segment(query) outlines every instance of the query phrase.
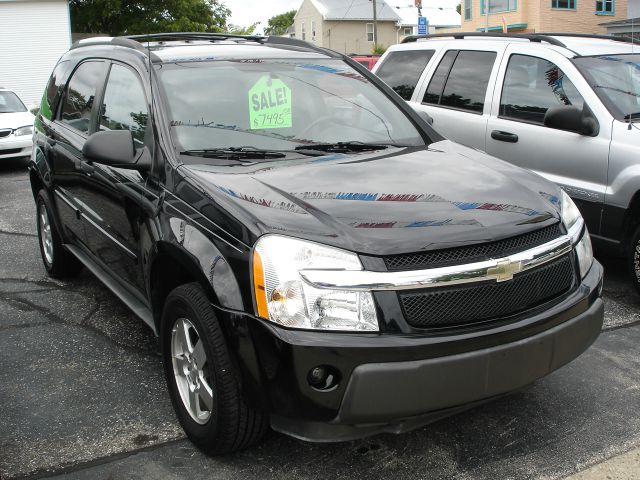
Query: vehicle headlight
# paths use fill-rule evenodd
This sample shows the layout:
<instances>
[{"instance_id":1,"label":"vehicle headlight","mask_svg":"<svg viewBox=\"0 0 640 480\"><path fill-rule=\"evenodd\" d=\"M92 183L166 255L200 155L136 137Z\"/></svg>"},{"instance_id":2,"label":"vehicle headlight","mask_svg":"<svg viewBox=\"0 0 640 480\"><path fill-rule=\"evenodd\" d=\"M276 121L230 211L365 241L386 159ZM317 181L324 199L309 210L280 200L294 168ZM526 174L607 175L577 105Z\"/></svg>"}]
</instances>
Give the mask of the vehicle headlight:
<instances>
[{"instance_id":1,"label":"vehicle headlight","mask_svg":"<svg viewBox=\"0 0 640 480\"><path fill-rule=\"evenodd\" d=\"M32 135L33 133L33 126L24 126L14 130L14 136L21 136Z\"/></svg>"},{"instance_id":2,"label":"vehicle headlight","mask_svg":"<svg viewBox=\"0 0 640 480\"><path fill-rule=\"evenodd\" d=\"M334 270L362 270L363 268L357 255L351 252L306 241L277 235L267 235L259 239L254 249L253 260L253 283L257 314L261 317L286 327L323 330L379 331L373 298L370 292L342 291L316 288L306 283L300 275L300 271L311 269Z\"/></svg>"},{"instance_id":3,"label":"vehicle headlight","mask_svg":"<svg viewBox=\"0 0 640 480\"><path fill-rule=\"evenodd\" d=\"M575 249L578 259L581 278L584 278L590 269L594 259L593 254L592 245L589 233L585 226L583 235L581 240L576 244Z\"/></svg>"},{"instance_id":4,"label":"vehicle headlight","mask_svg":"<svg viewBox=\"0 0 640 480\"><path fill-rule=\"evenodd\" d=\"M581 215L577 207L573 201L565 191L561 191L561 211L562 221L568 231L581 217Z\"/></svg>"}]
</instances>

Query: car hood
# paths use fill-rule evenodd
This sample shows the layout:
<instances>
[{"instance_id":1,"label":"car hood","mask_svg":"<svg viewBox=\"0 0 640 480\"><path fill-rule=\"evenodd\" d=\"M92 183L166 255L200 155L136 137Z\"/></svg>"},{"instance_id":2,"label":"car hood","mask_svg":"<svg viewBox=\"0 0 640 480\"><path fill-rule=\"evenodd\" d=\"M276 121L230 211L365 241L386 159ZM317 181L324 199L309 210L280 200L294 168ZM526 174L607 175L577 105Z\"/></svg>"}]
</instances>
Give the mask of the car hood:
<instances>
[{"instance_id":1,"label":"car hood","mask_svg":"<svg viewBox=\"0 0 640 480\"><path fill-rule=\"evenodd\" d=\"M15 112L11 113L0 113L0 129L5 129L9 128L13 129L25 126L32 125L35 117L29 112Z\"/></svg>"},{"instance_id":2,"label":"car hood","mask_svg":"<svg viewBox=\"0 0 640 480\"><path fill-rule=\"evenodd\" d=\"M495 240L528 232L558 221L560 192L557 186L532 173L471 149L449 141L442 141L423 148L396 148L365 154L337 155L223 167L216 165L183 165L180 170L235 218L240 219L257 237L268 232L303 238L371 255L382 255L420 251Z\"/></svg>"}]
</instances>

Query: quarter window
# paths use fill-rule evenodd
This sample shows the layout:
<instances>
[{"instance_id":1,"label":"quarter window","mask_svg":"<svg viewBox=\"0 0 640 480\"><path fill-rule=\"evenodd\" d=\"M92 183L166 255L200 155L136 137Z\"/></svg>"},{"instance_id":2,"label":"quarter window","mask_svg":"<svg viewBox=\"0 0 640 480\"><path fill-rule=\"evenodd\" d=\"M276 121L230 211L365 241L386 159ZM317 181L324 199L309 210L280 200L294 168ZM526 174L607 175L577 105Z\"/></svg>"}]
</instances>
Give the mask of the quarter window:
<instances>
[{"instance_id":1,"label":"quarter window","mask_svg":"<svg viewBox=\"0 0 640 480\"><path fill-rule=\"evenodd\" d=\"M489 80L496 57L496 52L478 51L448 51L443 58L434 75L427 89L423 102L429 104L434 104L476 113L482 113Z\"/></svg>"},{"instance_id":2,"label":"quarter window","mask_svg":"<svg viewBox=\"0 0 640 480\"><path fill-rule=\"evenodd\" d=\"M576 6L576 0L552 0L552 8L555 9L570 9L575 10Z\"/></svg>"},{"instance_id":3,"label":"quarter window","mask_svg":"<svg viewBox=\"0 0 640 480\"><path fill-rule=\"evenodd\" d=\"M377 75L399 94L403 99L410 100L416 87L417 83L427 64L434 54L435 50L415 50L413 51L398 51L390 52L378 70Z\"/></svg>"},{"instance_id":4,"label":"quarter window","mask_svg":"<svg viewBox=\"0 0 640 480\"><path fill-rule=\"evenodd\" d=\"M513 55L510 59L506 72L500 107L500 117L542 125L545 114L549 108L566 105L573 105L582 108L584 102L582 97L569 79L559 67L545 59L522 55Z\"/></svg>"},{"instance_id":5,"label":"quarter window","mask_svg":"<svg viewBox=\"0 0 640 480\"><path fill-rule=\"evenodd\" d=\"M128 68L120 65L114 64L111 69L100 114L100 130L130 130L138 147L143 144L145 132L148 121L148 110L143 88L136 74Z\"/></svg>"},{"instance_id":6,"label":"quarter window","mask_svg":"<svg viewBox=\"0 0 640 480\"><path fill-rule=\"evenodd\" d=\"M61 113L61 122L83 133L89 133L91 126L91 114L98 83L103 80L104 62L84 62L78 67L69 81Z\"/></svg>"},{"instance_id":7,"label":"quarter window","mask_svg":"<svg viewBox=\"0 0 640 480\"><path fill-rule=\"evenodd\" d=\"M596 14L607 15L613 15L615 11L614 0L596 0Z\"/></svg>"},{"instance_id":8,"label":"quarter window","mask_svg":"<svg viewBox=\"0 0 640 480\"><path fill-rule=\"evenodd\" d=\"M367 23L366 26L367 41L372 42L374 41L374 27L373 23Z\"/></svg>"}]
</instances>

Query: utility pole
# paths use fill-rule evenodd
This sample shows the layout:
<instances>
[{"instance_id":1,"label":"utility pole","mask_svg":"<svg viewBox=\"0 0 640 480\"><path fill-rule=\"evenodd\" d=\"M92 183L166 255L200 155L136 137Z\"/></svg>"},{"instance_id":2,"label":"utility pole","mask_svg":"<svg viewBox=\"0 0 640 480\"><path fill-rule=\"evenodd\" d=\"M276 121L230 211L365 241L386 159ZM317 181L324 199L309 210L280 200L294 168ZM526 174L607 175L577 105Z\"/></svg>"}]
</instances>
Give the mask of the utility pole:
<instances>
[{"instance_id":1,"label":"utility pole","mask_svg":"<svg viewBox=\"0 0 640 480\"><path fill-rule=\"evenodd\" d=\"M377 44L377 11L376 0L372 0L373 6L373 33L374 49Z\"/></svg>"}]
</instances>

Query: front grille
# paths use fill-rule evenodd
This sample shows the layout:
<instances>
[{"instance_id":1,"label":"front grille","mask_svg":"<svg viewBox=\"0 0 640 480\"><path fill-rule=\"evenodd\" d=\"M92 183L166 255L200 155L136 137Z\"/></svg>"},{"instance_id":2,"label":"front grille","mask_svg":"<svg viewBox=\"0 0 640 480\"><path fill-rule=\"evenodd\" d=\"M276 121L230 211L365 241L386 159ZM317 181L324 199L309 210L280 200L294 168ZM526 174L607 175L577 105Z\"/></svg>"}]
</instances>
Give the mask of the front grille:
<instances>
[{"instance_id":1,"label":"front grille","mask_svg":"<svg viewBox=\"0 0 640 480\"><path fill-rule=\"evenodd\" d=\"M0 149L0 155L7 155L20 153L22 150L22 148L15 148L13 149L6 149L4 150Z\"/></svg>"},{"instance_id":2,"label":"front grille","mask_svg":"<svg viewBox=\"0 0 640 480\"><path fill-rule=\"evenodd\" d=\"M535 307L559 297L571 289L574 282L574 270L572 257L569 253L560 259L535 269L518 274L511 280L503 282L489 282L404 292L398 294L406 321L415 328L440 328L453 327L485 322L516 314Z\"/></svg>"},{"instance_id":3,"label":"front grille","mask_svg":"<svg viewBox=\"0 0 640 480\"><path fill-rule=\"evenodd\" d=\"M538 246L561 236L560 223L556 224L522 235L492 242L484 243L461 247L407 254L389 256L384 259L388 271L412 270L437 267L485 260L489 258L499 258Z\"/></svg>"},{"instance_id":4,"label":"front grille","mask_svg":"<svg viewBox=\"0 0 640 480\"><path fill-rule=\"evenodd\" d=\"M0 138L8 137L11 134L12 130L10 129L6 130L0 130Z\"/></svg>"}]
</instances>

